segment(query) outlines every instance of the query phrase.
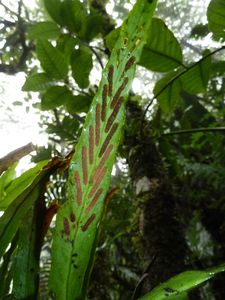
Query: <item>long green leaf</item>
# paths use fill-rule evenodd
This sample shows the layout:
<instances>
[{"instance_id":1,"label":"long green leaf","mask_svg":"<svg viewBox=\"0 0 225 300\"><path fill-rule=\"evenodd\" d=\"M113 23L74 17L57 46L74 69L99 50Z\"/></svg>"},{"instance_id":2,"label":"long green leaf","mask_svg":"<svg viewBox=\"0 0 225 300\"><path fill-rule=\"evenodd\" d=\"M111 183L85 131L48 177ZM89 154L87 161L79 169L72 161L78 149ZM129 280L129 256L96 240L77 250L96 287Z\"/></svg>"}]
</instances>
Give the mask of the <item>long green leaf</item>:
<instances>
[{"instance_id":1,"label":"long green leaf","mask_svg":"<svg viewBox=\"0 0 225 300\"><path fill-rule=\"evenodd\" d=\"M0 219L0 258L4 253L12 239L15 235L24 217L28 211L32 206L39 198L43 193L46 182L55 169L59 165L59 161L54 161L48 165L38 174L30 185L11 203L5 211L3 215Z\"/></svg>"},{"instance_id":2,"label":"long green leaf","mask_svg":"<svg viewBox=\"0 0 225 300\"><path fill-rule=\"evenodd\" d=\"M225 265L220 266L212 268L208 270L204 271L187 271L173 277L167 281L153 289L150 293L148 293L139 300L164 300L169 299L173 300L178 299L185 299L185 293L194 288L213 277L217 274L225 271Z\"/></svg>"},{"instance_id":3,"label":"long green leaf","mask_svg":"<svg viewBox=\"0 0 225 300\"><path fill-rule=\"evenodd\" d=\"M109 61L103 73L99 88L87 117L79 142L76 146L76 151L72 159L69 172L69 183L68 187L69 199L61 208L57 216L56 227L54 233L52 249L52 266L50 278L50 290L56 299L85 299L87 285L92 267L99 227L104 207L104 200L110 181L111 172L124 123L125 107L125 102L134 74L136 62L139 60L143 46L146 40L146 36L156 4L156 0L138 0L128 18L122 26L119 38L113 50Z\"/></svg>"},{"instance_id":4,"label":"long green leaf","mask_svg":"<svg viewBox=\"0 0 225 300\"><path fill-rule=\"evenodd\" d=\"M0 199L0 210L4 210L30 185L44 165L46 165L47 161L43 161L41 162L40 162L34 167L25 172L11 182L11 183L5 190L4 196Z\"/></svg>"},{"instance_id":5,"label":"long green leaf","mask_svg":"<svg viewBox=\"0 0 225 300\"><path fill-rule=\"evenodd\" d=\"M40 252L41 247L40 242L40 228L38 228L38 223L41 223L41 218L38 214L40 203L36 203L27 213L24 219L27 220L21 224L19 231L19 239L18 246L14 260L12 268L13 272L13 292L14 296L18 299L37 299L39 281L38 283L39 264ZM43 202L44 199L38 202ZM43 214L42 218L43 220L44 216Z\"/></svg>"}]
</instances>

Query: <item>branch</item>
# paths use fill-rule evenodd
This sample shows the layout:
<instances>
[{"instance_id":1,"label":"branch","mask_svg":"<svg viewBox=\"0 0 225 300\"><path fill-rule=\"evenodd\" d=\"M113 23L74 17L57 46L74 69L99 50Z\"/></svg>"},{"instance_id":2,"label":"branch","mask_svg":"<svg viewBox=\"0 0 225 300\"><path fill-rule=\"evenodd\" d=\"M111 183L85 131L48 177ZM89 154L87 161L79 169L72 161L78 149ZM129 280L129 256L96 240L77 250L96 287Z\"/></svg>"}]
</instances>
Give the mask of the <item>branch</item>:
<instances>
[{"instance_id":1,"label":"branch","mask_svg":"<svg viewBox=\"0 0 225 300\"><path fill-rule=\"evenodd\" d=\"M220 48L217 49L201 58L200 60L193 64L191 66L184 70L179 73L174 77L166 84L162 88L150 101L143 113L141 125L141 136L143 132L143 125L144 119L146 115L147 111L148 113L149 108L154 100L155 100L172 84L184 74L193 68L197 65L202 61L218 52L219 52L225 49L225 45Z\"/></svg>"},{"instance_id":2,"label":"branch","mask_svg":"<svg viewBox=\"0 0 225 300\"><path fill-rule=\"evenodd\" d=\"M34 146L32 143L28 143L28 144L17 149L11 152L5 156L0 159L0 174L1 174L17 161L23 157L27 155L34 150Z\"/></svg>"},{"instance_id":3,"label":"branch","mask_svg":"<svg viewBox=\"0 0 225 300\"><path fill-rule=\"evenodd\" d=\"M186 134L200 132L216 132L225 131L225 127L212 127L208 128L199 128L184 130L173 131L171 132L162 134L161 136L178 135L182 134Z\"/></svg>"}]
</instances>

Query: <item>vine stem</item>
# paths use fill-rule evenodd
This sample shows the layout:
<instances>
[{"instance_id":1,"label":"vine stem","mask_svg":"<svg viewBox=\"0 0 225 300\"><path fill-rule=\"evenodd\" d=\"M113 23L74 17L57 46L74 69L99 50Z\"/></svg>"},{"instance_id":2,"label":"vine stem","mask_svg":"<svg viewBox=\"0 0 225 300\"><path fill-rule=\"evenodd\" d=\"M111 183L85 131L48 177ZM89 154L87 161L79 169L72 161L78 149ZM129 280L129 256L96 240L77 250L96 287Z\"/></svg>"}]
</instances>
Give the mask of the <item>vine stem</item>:
<instances>
[{"instance_id":1,"label":"vine stem","mask_svg":"<svg viewBox=\"0 0 225 300\"><path fill-rule=\"evenodd\" d=\"M172 131L172 132L162 134L161 136L178 135L182 134L186 134L200 132L214 132L225 131L225 127L213 127L209 128L197 128L185 130Z\"/></svg>"},{"instance_id":2,"label":"vine stem","mask_svg":"<svg viewBox=\"0 0 225 300\"><path fill-rule=\"evenodd\" d=\"M223 46L211 52L203 57L198 61L190 66L190 67L185 69L178 74L174 77L166 84L162 87L160 91L152 98L144 111L141 119L140 134L140 136L143 136L143 125L145 117L148 111L150 106L152 105L153 101L157 99L167 88L179 78L188 71L192 69L201 62L208 58L209 57L225 49L225 45L223 45Z\"/></svg>"}]
</instances>

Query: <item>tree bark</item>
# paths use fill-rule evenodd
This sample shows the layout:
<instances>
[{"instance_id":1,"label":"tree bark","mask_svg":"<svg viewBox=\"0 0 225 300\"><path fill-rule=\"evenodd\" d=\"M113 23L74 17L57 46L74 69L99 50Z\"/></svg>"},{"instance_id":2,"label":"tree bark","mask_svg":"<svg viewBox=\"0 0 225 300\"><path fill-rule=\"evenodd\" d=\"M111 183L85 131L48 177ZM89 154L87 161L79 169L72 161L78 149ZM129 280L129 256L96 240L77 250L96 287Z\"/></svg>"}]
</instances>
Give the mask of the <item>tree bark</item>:
<instances>
[{"instance_id":1,"label":"tree bark","mask_svg":"<svg viewBox=\"0 0 225 300\"><path fill-rule=\"evenodd\" d=\"M154 260L151 264L143 283L142 293L146 293L159 284L185 269L186 242L177 217L176 216L176 199L173 192L172 184L167 176L167 172L159 152L151 137L150 133L143 133L142 137L139 136L141 124L146 125L147 121L141 123L142 113L142 109L135 103L129 100L127 108L127 120L126 124L129 124L125 133L125 146L130 149L128 161L130 171L136 192L138 205L140 210L139 217L139 228L141 237L142 249L142 256L145 269L152 260Z\"/></svg>"}]
</instances>

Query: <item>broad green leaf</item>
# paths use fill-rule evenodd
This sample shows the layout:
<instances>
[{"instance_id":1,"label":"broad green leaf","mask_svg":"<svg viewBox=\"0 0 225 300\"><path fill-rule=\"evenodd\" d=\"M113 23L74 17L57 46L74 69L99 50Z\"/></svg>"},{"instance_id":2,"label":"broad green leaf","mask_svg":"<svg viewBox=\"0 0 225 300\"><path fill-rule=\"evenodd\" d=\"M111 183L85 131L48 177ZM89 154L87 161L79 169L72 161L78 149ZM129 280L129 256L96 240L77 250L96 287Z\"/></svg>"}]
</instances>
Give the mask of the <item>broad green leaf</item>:
<instances>
[{"instance_id":1,"label":"broad green leaf","mask_svg":"<svg viewBox=\"0 0 225 300\"><path fill-rule=\"evenodd\" d=\"M45 190L45 186L50 176L56 169L61 163L57 160L51 162L43 168L41 172L35 177L33 181L14 201L8 206L3 215L0 219L0 258L4 253L12 239L15 235L20 225L24 218L27 213L31 208L39 199L43 194Z\"/></svg>"},{"instance_id":2,"label":"broad green leaf","mask_svg":"<svg viewBox=\"0 0 225 300\"><path fill-rule=\"evenodd\" d=\"M63 34L62 36L61 34L57 41L57 49L59 49L63 54L64 52L65 60L66 58L68 65L70 62L71 54L75 47L78 42L78 40L70 35L68 34Z\"/></svg>"},{"instance_id":3,"label":"broad green leaf","mask_svg":"<svg viewBox=\"0 0 225 300\"><path fill-rule=\"evenodd\" d=\"M73 96L66 104L66 109L69 113L74 114L72 113L86 112L88 111L92 100L92 98L88 96L79 95L77 96Z\"/></svg>"},{"instance_id":4,"label":"broad green leaf","mask_svg":"<svg viewBox=\"0 0 225 300\"><path fill-rule=\"evenodd\" d=\"M224 0L211 0L207 11L208 22L209 30L212 32L215 39L219 39L221 38L225 39L225 4Z\"/></svg>"},{"instance_id":5,"label":"broad green leaf","mask_svg":"<svg viewBox=\"0 0 225 300\"><path fill-rule=\"evenodd\" d=\"M37 56L40 61L41 65L45 72L53 78L58 79L65 79L67 75L68 71L68 65L66 60L63 54L55 47L53 47L51 43L47 41L39 40L36 47Z\"/></svg>"},{"instance_id":6,"label":"broad green leaf","mask_svg":"<svg viewBox=\"0 0 225 300\"><path fill-rule=\"evenodd\" d=\"M42 95L41 102L41 109L44 110L48 110L53 109L62 105L66 105L66 103L71 101L71 99L73 96L71 91L66 88L68 87L62 86L53 86L55 87L51 87Z\"/></svg>"},{"instance_id":7,"label":"broad green leaf","mask_svg":"<svg viewBox=\"0 0 225 300\"><path fill-rule=\"evenodd\" d=\"M49 285L51 292L56 299L78 300L86 298L86 291L90 274L92 268L98 233L105 205L104 201L110 182L110 177L121 135L125 116L125 103L134 75L136 63L139 59L146 40L153 13L157 2L150 0L138 0L134 6L126 21L122 25L119 38L112 52L108 63L103 72L99 88L93 100L91 108L87 116L80 139L76 146L76 151L72 158L69 170L68 195L68 200L60 209L57 216L52 248L52 266Z\"/></svg>"},{"instance_id":8,"label":"broad green leaf","mask_svg":"<svg viewBox=\"0 0 225 300\"><path fill-rule=\"evenodd\" d=\"M43 22L39 22L31 26L28 31L28 38L31 39L56 39L60 34L60 28L55 23L47 21Z\"/></svg>"},{"instance_id":9,"label":"broad green leaf","mask_svg":"<svg viewBox=\"0 0 225 300\"><path fill-rule=\"evenodd\" d=\"M95 12L91 12L86 18L86 25L80 34L81 36L81 33L83 37L88 43L100 33L103 31L104 21L104 17L101 15Z\"/></svg>"},{"instance_id":10,"label":"broad green leaf","mask_svg":"<svg viewBox=\"0 0 225 300\"><path fill-rule=\"evenodd\" d=\"M206 56L204 59L204 57L199 61L191 66L189 66L187 71L180 77L181 83L182 81L182 86L185 91L191 94L202 93L200 92L205 92L207 87L208 81L210 77L211 67L211 56ZM204 54L209 55L208 51Z\"/></svg>"},{"instance_id":11,"label":"broad green leaf","mask_svg":"<svg viewBox=\"0 0 225 300\"><path fill-rule=\"evenodd\" d=\"M170 31L162 20L157 18L153 18L147 42L143 50L139 64L148 69L158 72L166 72L171 71L178 67L182 66L182 52L181 47L179 43L172 32Z\"/></svg>"},{"instance_id":12,"label":"broad green leaf","mask_svg":"<svg viewBox=\"0 0 225 300\"><path fill-rule=\"evenodd\" d=\"M72 73L73 77L81 89L82 88L86 88L89 84L89 78L90 70L91 72L93 66L92 59L92 55L88 47L81 47L80 49L76 50L74 50L71 57L71 61Z\"/></svg>"},{"instance_id":13,"label":"broad green leaf","mask_svg":"<svg viewBox=\"0 0 225 300\"><path fill-rule=\"evenodd\" d=\"M42 0L44 1L44 5L48 13L53 20L57 23L61 25L62 24L61 15L60 17L61 0Z\"/></svg>"},{"instance_id":14,"label":"broad green leaf","mask_svg":"<svg viewBox=\"0 0 225 300\"><path fill-rule=\"evenodd\" d=\"M5 189L4 195L0 200L0 210L4 210L29 186L37 175L39 171L43 168L44 165L46 165L47 161L43 161L41 162L40 162L34 167L25 172L21 175L13 180L9 186Z\"/></svg>"},{"instance_id":15,"label":"broad green leaf","mask_svg":"<svg viewBox=\"0 0 225 300\"><path fill-rule=\"evenodd\" d=\"M27 77L25 82L22 88L23 91L33 91L35 92L44 90L55 83L54 82L46 73L36 73L38 74L34 74Z\"/></svg>"},{"instance_id":16,"label":"broad green leaf","mask_svg":"<svg viewBox=\"0 0 225 300\"><path fill-rule=\"evenodd\" d=\"M63 24L67 26L69 30L78 34L79 36L79 33L82 29L83 26L85 26L86 20L87 15L85 10L84 9L85 5L83 4L78 0L64 0L61 4L60 9L61 19L63 23Z\"/></svg>"},{"instance_id":17,"label":"broad green leaf","mask_svg":"<svg viewBox=\"0 0 225 300\"><path fill-rule=\"evenodd\" d=\"M140 298L140 300L161 300L172 299L170 300L179 299L184 299L182 298L176 298L180 296L184 297L183 293L188 291L196 287L215 276L217 274L225 271L225 265L217 267L204 271L187 271L173 277L167 281L160 285L154 288L151 292L146 294L144 297Z\"/></svg>"},{"instance_id":18,"label":"broad green leaf","mask_svg":"<svg viewBox=\"0 0 225 300\"><path fill-rule=\"evenodd\" d=\"M173 111L180 99L181 85L181 84L179 77L178 78L179 72L172 72L158 81L155 86L153 91L154 95L157 99L161 108L165 113L169 113Z\"/></svg>"}]
</instances>

